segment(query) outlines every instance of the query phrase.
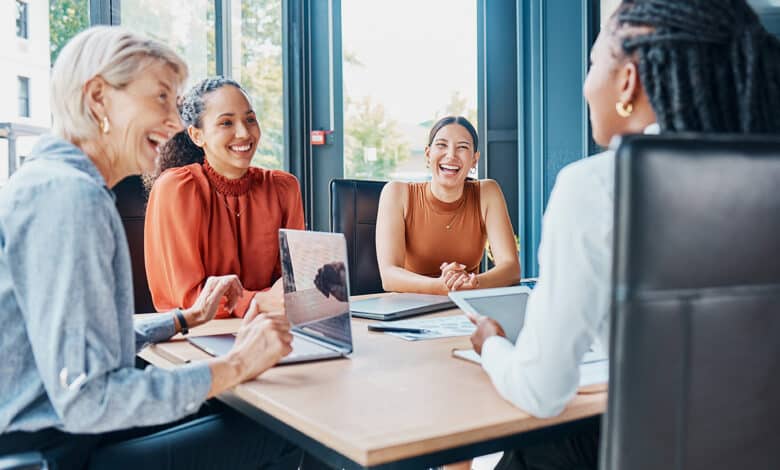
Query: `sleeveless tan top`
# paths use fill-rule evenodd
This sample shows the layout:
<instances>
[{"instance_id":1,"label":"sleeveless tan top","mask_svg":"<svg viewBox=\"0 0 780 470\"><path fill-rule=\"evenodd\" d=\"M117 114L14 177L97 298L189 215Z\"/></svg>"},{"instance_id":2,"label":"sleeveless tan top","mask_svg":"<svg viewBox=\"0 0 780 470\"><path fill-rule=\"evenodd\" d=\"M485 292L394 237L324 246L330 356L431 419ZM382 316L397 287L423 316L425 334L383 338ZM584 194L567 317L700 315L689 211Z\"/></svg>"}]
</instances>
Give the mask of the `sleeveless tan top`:
<instances>
[{"instance_id":1,"label":"sleeveless tan top","mask_svg":"<svg viewBox=\"0 0 780 470\"><path fill-rule=\"evenodd\" d=\"M463 194L459 200L449 203L438 200L431 191L429 182L419 183L409 183L409 201L406 209L405 226L406 252L404 268L412 272L437 278L441 273L440 266L442 262L457 262L465 265L468 272L478 273L486 241L486 231L481 212L479 181L465 181Z\"/></svg>"}]
</instances>

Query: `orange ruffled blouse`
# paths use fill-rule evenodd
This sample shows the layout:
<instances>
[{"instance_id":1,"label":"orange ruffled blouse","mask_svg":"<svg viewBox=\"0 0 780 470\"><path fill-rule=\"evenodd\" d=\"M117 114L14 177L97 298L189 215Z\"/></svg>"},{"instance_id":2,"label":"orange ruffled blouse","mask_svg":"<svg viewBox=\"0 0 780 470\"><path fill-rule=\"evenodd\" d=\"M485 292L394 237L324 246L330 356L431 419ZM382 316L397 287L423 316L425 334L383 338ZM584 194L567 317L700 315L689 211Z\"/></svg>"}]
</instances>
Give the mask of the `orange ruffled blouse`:
<instances>
[{"instance_id":1,"label":"orange ruffled blouse","mask_svg":"<svg viewBox=\"0 0 780 470\"><path fill-rule=\"evenodd\" d=\"M155 308L159 311L190 307L196 300L208 276L237 274L245 290L234 311L235 316L244 316L255 293L269 288L281 275L278 238L278 228L305 229L300 187L294 175L281 171L251 167L243 177L233 180L221 176L206 163L168 169L157 179L150 194L145 221L145 262L148 280ZM216 317L223 318L230 315L221 305Z\"/></svg>"}]
</instances>

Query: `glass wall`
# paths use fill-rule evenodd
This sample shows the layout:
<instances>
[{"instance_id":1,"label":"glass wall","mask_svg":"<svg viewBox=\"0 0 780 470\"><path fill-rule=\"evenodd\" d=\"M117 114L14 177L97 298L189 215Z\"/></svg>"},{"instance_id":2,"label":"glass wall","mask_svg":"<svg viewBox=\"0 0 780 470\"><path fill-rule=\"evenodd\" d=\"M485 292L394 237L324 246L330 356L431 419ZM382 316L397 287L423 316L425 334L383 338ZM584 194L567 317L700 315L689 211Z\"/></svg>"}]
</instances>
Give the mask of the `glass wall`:
<instances>
[{"instance_id":1,"label":"glass wall","mask_svg":"<svg viewBox=\"0 0 780 470\"><path fill-rule=\"evenodd\" d=\"M122 26L136 32L142 33L167 44L174 48L185 60L188 65L190 74L186 87L216 72L215 23L214 0L171 0L163 2L156 0L122 0L120 17Z\"/></svg>"},{"instance_id":2,"label":"glass wall","mask_svg":"<svg viewBox=\"0 0 780 470\"><path fill-rule=\"evenodd\" d=\"M49 33L50 41L50 56L51 64L53 64L60 51L69 40L79 32L90 26L89 9L88 0L49 0L49 19L50 29Z\"/></svg>"},{"instance_id":3,"label":"glass wall","mask_svg":"<svg viewBox=\"0 0 780 470\"><path fill-rule=\"evenodd\" d=\"M349 178L422 180L429 176L423 153L429 128L439 118L447 114L465 115L477 126L477 23L476 0L396 0L392 2L381 0L342 0L344 123L345 140L344 159L344 176Z\"/></svg>"},{"instance_id":4,"label":"glass wall","mask_svg":"<svg viewBox=\"0 0 780 470\"><path fill-rule=\"evenodd\" d=\"M234 4L232 23L232 49L234 69L233 74L252 97L262 131L261 141L252 163L265 168L280 169L284 167L284 110L283 79L282 36L282 0L241 0L239 5Z\"/></svg>"},{"instance_id":5,"label":"glass wall","mask_svg":"<svg viewBox=\"0 0 780 470\"><path fill-rule=\"evenodd\" d=\"M223 52L230 56L232 65L229 75L241 83L250 95L259 118L262 134L260 145L252 163L267 168L282 168L284 160L284 128L282 60L282 0L225 0L229 7L225 10L229 13L230 49ZM154 0L122 0L121 22L123 26L148 35L173 46L185 59L190 69L190 78L187 87L206 77L216 75L216 24L214 0L173 0L165 3Z\"/></svg>"}]
</instances>

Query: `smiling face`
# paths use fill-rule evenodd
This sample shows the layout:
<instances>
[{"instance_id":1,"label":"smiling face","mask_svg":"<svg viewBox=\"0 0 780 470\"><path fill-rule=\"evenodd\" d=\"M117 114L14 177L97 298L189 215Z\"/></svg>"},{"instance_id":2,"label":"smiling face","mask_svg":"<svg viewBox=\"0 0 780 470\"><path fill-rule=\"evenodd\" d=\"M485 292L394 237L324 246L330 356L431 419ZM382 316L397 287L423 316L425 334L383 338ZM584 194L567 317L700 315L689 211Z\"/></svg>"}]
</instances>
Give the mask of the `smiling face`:
<instances>
[{"instance_id":1,"label":"smiling face","mask_svg":"<svg viewBox=\"0 0 780 470\"><path fill-rule=\"evenodd\" d=\"M179 77L171 66L158 60L143 69L137 78L122 88L105 87L104 112L110 124L110 131L103 136L105 140L109 153L115 156L114 164L121 174L136 174L152 172L156 167L159 147L182 128L176 105L176 100Z\"/></svg>"},{"instance_id":2,"label":"smiling face","mask_svg":"<svg viewBox=\"0 0 780 470\"><path fill-rule=\"evenodd\" d=\"M442 127L434 136L430 145L425 148L425 155L432 172L432 183L447 189L461 188L471 169L476 167L479 157L479 152L474 152L474 143L471 135L467 129L460 124L454 123Z\"/></svg>"},{"instance_id":3,"label":"smiling face","mask_svg":"<svg viewBox=\"0 0 780 470\"><path fill-rule=\"evenodd\" d=\"M207 160L213 169L225 177L234 179L242 176L247 172L260 140L261 132L254 110L244 92L232 85L225 85L204 96L205 109L201 118L200 127L190 126L188 130L193 141L197 145L203 148Z\"/></svg>"}]
</instances>

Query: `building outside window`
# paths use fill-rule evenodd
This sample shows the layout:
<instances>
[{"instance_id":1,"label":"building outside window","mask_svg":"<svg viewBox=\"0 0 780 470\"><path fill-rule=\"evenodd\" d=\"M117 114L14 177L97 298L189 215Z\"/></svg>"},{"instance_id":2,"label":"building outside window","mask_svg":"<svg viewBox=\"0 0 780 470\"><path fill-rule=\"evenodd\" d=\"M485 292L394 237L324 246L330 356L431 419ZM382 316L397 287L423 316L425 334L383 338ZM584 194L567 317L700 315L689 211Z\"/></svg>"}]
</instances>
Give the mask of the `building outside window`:
<instances>
[{"instance_id":1,"label":"building outside window","mask_svg":"<svg viewBox=\"0 0 780 470\"><path fill-rule=\"evenodd\" d=\"M16 33L17 37L27 39L28 37L28 5L26 1L20 0L16 0Z\"/></svg>"},{"instance_id":2,"label":"building outside window","mask_svg":"<svg viewBox=\"0 0 780 470\"><path fill-rule=\"evenodd\" d=\"M30 109L29 82L29 78L20 76L18 79L18 113L20 117L30 117Z\"/></svg>"},{"instance_id":3,"label":"building outside window","mask_svg":"<svg viewBox=\"0 0 780 470\"><path fill-rule=\"evenodd\" d=\"M51 126L51 115L49 105L49 86L51 66L65 43L79 32L89 27L89 0L0 0L0 17L7 26L0 27L0 73L0 111L0 187L12 172L20 166L25 157L29 156L39 135L46 132ZM15 27L10 23L15 19Z\"/></svg>"}]
</instances>

